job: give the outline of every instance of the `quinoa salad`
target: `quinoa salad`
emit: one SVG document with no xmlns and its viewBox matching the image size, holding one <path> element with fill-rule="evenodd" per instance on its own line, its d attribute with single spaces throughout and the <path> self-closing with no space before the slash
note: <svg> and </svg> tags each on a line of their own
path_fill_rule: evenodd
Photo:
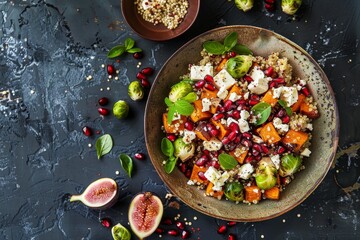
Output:
<svg viewBox="0 0 360 240">
<path fill-rule="evenodd" d="M 187 184 L 197 188 L 204 192 L 204 196 L 225 199 L 238 203 L 255 204 L 264 199 L 277 200 L 281 199 L 281 193 L 296 175 L 298 171 L 305 169 L 306 160 L 311 154 L 310 145 L 313 120 L 319 117 L 317 105 L 307 86 L 307 79 L 302 79 L 293 75 L 290 61 L 279 53 L 275 52 L 268 56 L 254 56 L 251 50 L 237 42 L 237 32 L 232 32 L 227 35 L 223 42 L 213 41 L 204 42 L 200 61 L 189 65 L 189 71 L 180 77 L 179 82 L 173 85 L 164 101 L 167 107 L 162 117 L 164 136 L 161 143 L 161 149 L 167 160 L 163 162 L 165 170 L 168 174 L 177 169 L 188 178 Z"/>
</svg>

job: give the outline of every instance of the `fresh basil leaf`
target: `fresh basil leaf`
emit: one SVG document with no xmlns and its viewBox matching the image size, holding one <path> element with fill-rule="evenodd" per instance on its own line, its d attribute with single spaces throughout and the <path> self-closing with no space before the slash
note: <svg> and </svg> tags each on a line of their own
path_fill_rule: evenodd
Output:
<svg viewBox="0 0 360 240">
<path fill-rule="evenodd" d="M 292 111 L 290 107 L 288 107 L 286 102 L 283 100 L 279 99 L 278 102 L 280 105 L 281 106 L 284 108 L 288 116 L 291 116 L 292 115 Z"/>
<path fill-rule="evenodd" d="M 119 157 L 122 168 L 123 168 L 130 178 L 131 178 L 133 167 L 133 162 L 131 157 L 126 154 L 120 154 L 120 156 Z"/>
<path fill-rule="evenodd" d="M 173 120 L 174 116 L 176 112 L 175 106 L 173 104 L 171 107 L 170 105 L 167 116 L 168 124 L 171 124 Z"/>
<path fill-rule="evenodd" d="M 205 43 L 204 41 L 203 47 L 207 52 L 212 54 L 219 55 L 223 54 L 225 51 L 225 46 L 219 42 L 217 41 L 206 41 Z"/>
<path fill-rule="evenodd" d="M 238 163 L 234 157 L 228 154 L 222 153 L 218 156 L 219 162 L 219 163 L 222 169 L 226 170 L 230 170 L 234 168 L 234 167 L 238 165 Z"/>
<path fill-rule="evenodd" d="M 167 106 L 170 107 L 174 105 L 174 104 L 167 96 L 164 100 Z"/>
<path fill-rule="evenodd" d="M 252 51 L 247 47 L 244 45 L 240 44 L 236 44 L 231 50 L 235 52 L 239 55 L 253 55 Z"/>
<path fill-rule="evenodd" d="M 126 50 L 128 50 L 133 48 L 135 44 L 135 41 L 133 39 L 129 38 L 127 38 L 124 43 Z"/>
<path fill-rule="evenodd" d="M 126 51 L 129 53 L 133 53 L 142 52 L 142 49 L 138 48 L 132 48 Z"/>
<path fill-rule="evenodd" d="M 197 96 L 195 92 L 192 92 L 188 94 L 184 97 L 182 98 L 181 99 L 186 101 L 190 103 L 194 102 L 197 98 Z"/>
<path fill-rule="evenodd" d="M 190 116 L 191 114 L 194 110 L 194 108 L 192 104 L 185 100 L 180 99 L 176 101 L 174 105 L 175 105 L 175 110 L 180 114 L 186 116 Z"/>
<path fill-rule="evenodd" d="M 104 134 L 104 135 L 98 138 L 95 145 L 96 150 L 98 159 L 99 159 L 106 154 L 110 152 L 113 146 L 113 144 L 112 137 L 108 134 Z"/>
<path fill-rule="evenodd" d="M 271 113 L 271 105 L 267 103 L 263 102 L 260 102 L 251 108 L 251 110 L 256 118 L 256 125 L 260 125 L 264 123 L 269 117 Z"/>
<path fill-rule="evenodd" d="M 164 155 L 170 158 L 171 157 L 173 157 L 174 149 L 174 147 L 172 143 L 169 139 L 165 138 L 163 138 L 161 142 L 161 150 Z"/>
<path fill-rule="evenodd" d="M 121 55 L 125 52 L 126 49 L 125 46 L 119 45 L 117 46 L 116 46 L 111 49 L 110 50 L 107 55 L 108 58 L 113 58 L 117 57 Z"/>
<path fill-rule="evenodd" d="M 178 159 L 174 157 L 170 157 L 166 162 L 164 166 L 165 170 L 166 173 L 170 174 L 174 169 L 176 165 L 177 160 Z"/>
<path fill-rule="evenodd" d="M 232 49 L 237 43 L 238 38 L 238 34 L 235 32 L 233 32 L 229 34 L 225 37 L 224 42 L 225 50 L 228 51 Z"/>
</svg>

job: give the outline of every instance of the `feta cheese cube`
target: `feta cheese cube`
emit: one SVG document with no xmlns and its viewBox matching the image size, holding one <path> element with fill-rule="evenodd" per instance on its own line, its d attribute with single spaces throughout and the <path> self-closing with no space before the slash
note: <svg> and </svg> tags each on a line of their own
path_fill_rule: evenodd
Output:
<svg viewBox="0 0 360 240">
<path fill-rule="evenodd" d="M 228 73 L 226 69 L 222 69 L 219 73 L 214 76 L 214 82 L 217 88 L 219 89 L 223 88 L 228 89 L 236 83 L 236 80 Z"/>
<path fill-rule="evenodd" d="M 265 75 L 263 71 L 257 66 L 255 67 L 254 67 L 250 74 L 250 76 L 254 81 L 258 81 L 260 79 L 265 78 Z"/>
<path fill-rule="evenodd" d="M 271 161 L 273 162 L 277 170 L 280 168 L 280 156 L 278 155 L 274 155 L 270 156 Z"/>
<path fill-rule="evenodd" d="M 221 141 L 216 138 L 213 138 L 208 141 L 203 141 L 203 145 L 205 150 L 212 151 L 216 151 L 220 150 L 223 145 Z"/>
<path fill-rule="evenodd" d="M 230 176 L 230 175 L 227 171 L 223 172 L 220 178 L 218 179 L 213 183 L 214 185 L 212 189 L 215 191 L 220 191 L 222 190 L 222 186 L 224 186 L 225 182 L 226 181 L 227 181 Z"/>
<path fill-rule="evenodd" d="M 243 97 L 244 97 L 245 100 L 248 100 L 249 96 L 250 93 L 248 92 L 246 92 Z"/>
<path fill-rule="evenodd" d="M 188 180 L 187 185 L 191 185 L 189 186 L 195 185 L 195 184 L 192 180 Z"/>
<path fill-rule="evenodd" d="M 281 92 L 282 94 L 283 86 L 277 88 L 273 88 L 273 97 L 276 98 L 280 98 Z"/>
<path fill-rule="evenodd" d="M 210 65 L 212 64 L 207 64 L 204 66 L 194 66 L 196 65 L 191 66 L 190 73 L 190 79 L 195 80 L 203 80 L 206 75 L 210 75 L 213 76 L 213 66 Z"/>
<path fill-rule="evenodd" d="M 268 89 L 269 88 L 268 84 L 268 80 L 265 78 L 262 78 L 255 80 L 251 82 L 248 86 L 248 88 L 252 93 L 260 95 L 261 94 L 265 93 Z"/>
<path fill-rule="evenodd" d="M 300 153 L 302 156 L 309 157 L 311 153 L 311 152 L 308 148 L 306 148 Z"/>
<path fill-rule="evenodd" d="M 243 119 L 239 119 L 238 123 L 240 130 L 241 133 L 248 132 L 250 129 L 249 125 L 247 121 Z"/>
<path fill-rule="evenodd" d="M 250 117 L 250 113 L 249 112 L 245 110 L 241 110 L 240 114 L 240 118 L 246 120 Z"/>
<path fill-rule="evenodd" d="M 208 98 L 203 98 L 202 101 L 202 112 L 206 112 L 210 110 L 211 102 Z"/>
<path fill-rule="evenodd" d="M 229 97 L 229 101 L 230 99 L 233 103 L 234 102 L 238 100 L 241 99 L 242 96 L 240 95 L 238 95 L 234 92 L 232 92 Z"/>
<path fill-rule="evenodd" d="M 298 92 L 296 88 L 294 87 L 283 87 L 282 93 L 280 98 L 286 102 L 288 107 L 292 106 L 293 104 L 297 102 L 298 98 Z"/>
<path fill-rule="evenodd" d="M 238 176 L 243 179 L 249 179 L 254 171 L 254 167 L 249 163 L 245 163 L 247 164 L 243 164 L 239 169 Z"/>
<path fill-rule="evenodd" d="M 226 126 L 229 127 L 232 122 L 236 123 L 237 125 L 238 123 L 234 118 L 230 117 L 229 116 L 226 120 Z"/>
<path fill-rule="evenodd" d="M 217 95 L 220 99 L 225 99 L 228 94 L 228 90 L 226 88 L 222 87 L 221 87 L 218 92 Z"/>
<path fill-rule="evenodd" d="M 285 133 L 289 131 L 289 125 L 287 124 L 282 124 L 282 120 L 280 118 L 276 117 L 273 120 L 273 124 L 276 129 L 281 133 Z"/>
<path fill-rule="evenodd" d="M 210 166 L 206 172 L 205 171 L 204 175 L 211 183 L 215 183 L 221 176 L 221 174 L 218 170 L 211 166 Z"/>
<path fill-rule="evenodd" d="M 196 133 L 192 131 L 186 130 L 185 128 L 184 133 L 183 140 L 186 144 L 190 144 L 196 137 Z"/>
</svg>

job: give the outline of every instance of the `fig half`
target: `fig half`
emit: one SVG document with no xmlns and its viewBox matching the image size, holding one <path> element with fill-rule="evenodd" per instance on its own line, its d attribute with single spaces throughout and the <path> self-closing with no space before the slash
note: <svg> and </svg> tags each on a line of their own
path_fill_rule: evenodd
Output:
<svg viewBox="0 0 360 240">
<path fill-rule="evenodd" d="M 132 230 L 137 237 L 141 240 L 151 235 L 157 228 L 160 223 L 163 213 L 163 206 L 162 202 L 159 197 L 150 192 L 144 192 L 146 193 L 141 193 L 135 196 L 132 201 L 129 208 L 128 216 L 130 225 Z"/>
<path fill-rule="evenodd" d="M 113 179 L 109 178 L 101 178 L 91 183 L 85 190 L 81 195 L 72 195 L 69 202 L 80 201 L 87 206 L 91 208 L 96 209 L 103 210 L 109 208 L 116 203 L 119 193 L 118 189 L 117 184 Z"/>
</svg>

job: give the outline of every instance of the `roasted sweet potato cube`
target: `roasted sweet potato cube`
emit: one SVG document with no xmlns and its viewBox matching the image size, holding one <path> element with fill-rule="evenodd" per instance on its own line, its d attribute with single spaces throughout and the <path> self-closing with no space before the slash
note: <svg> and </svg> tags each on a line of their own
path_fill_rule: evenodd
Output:
<svg viewBox="0 0 360 240">
<path fill-rule="evenodd" d="M 267 199 L 278 200 L 279 200 L 280 196 L 280 191 L 279 187 L 275 186 L 275 187 L 268 189 L 264 191 L 264 195 Z"/>
<path fill-rule="evenodd" d="M 208 184 L 208 180 L 202 180 L 199 176 L 199 172 L 204 172 L 204 174 L 207 170 L 208 169 L 204 167 L 200 167 L 196 165 L 194 165 L 192 171 L 190 178 L 190 180 L 191 180 L 195 183 L 200 183 L 206 185 Z"/>
<path fill-rule="evenodd" d="M 242 95 L 242 89 L 238 84 L 234 84 L 231 88 L 228 94 L 224 100 L 225 101 L 229 99 L 231 94 L 234 93 L 236 93 L 238 95 Z"/>
<path fill-rule="evenodd" d="M 215 70 L 218 72 L 222 70 L 225 66 L 228 59 L 227 58 L 223 58 L 220 63 L 216 66 Z"/>
<path fill-rule="evenodd" d="M 263 102 L 265 102 L 269 104 L 273 107 L 276 105 L 278 100 L 275 97 L 274 99 L 272 91 L 271 89 L 267 91 L 261 100 Z"/>
<path fill-rule="evenodd" d="M 243 164 L 244 161 L 248 153 L 248 149 L 243 150 L 240 148 L 236 148 L 232 151 L 228 153 L 235 158 L 239 163 L 239 164 Z"/>
<path fill-rule="evenodd" d="M 312 106 L 314 105 L 308 103 L 304 101 L 300 106 L 300 113 L 305 115 L 312 119 L 315 119 L 319 117 L 319 113 L 316 106 Z"/>
<path fill-rule="evenodd" d="M 300 109 L 300 105 L 302 104 L 305 99 L 306 98 L 304 94 L 299 94 L 298 97 L 298 99 L 296 103 L 291 106 L 291 108 L 292 112 L 296 112 Z"/>
<path fill-rule="evenodd" d="M 213 119 L 210 120 L 210 121 L 219 131 L 219 135 L 216 137 L 220 140 L 221 140 L 227 135 L 228 131 L 228 130 L 223 124 L 222 125 L 220 121 L 216 121 Z"/>
<path fill-rule="evenodd" d="M 163 117 L 162 117 L 164 129 L 166 133 L 177 133 L 184 130 L 184 126 L 186 121 L 186 117 L 184 116 L 180 116 L 182 117 L 178 120 L 173 120 L 171 124 L 168 124 L 168 120 L 167 113 L 163 113 Z"/>
<path fill-rule="evenodd" d="M 220 104 L 221 100 L 220 98 L 213 98 L 215 99 L 211 99 L 210 113 L 215 114 L 217 111 L 218 105 Z"/>
<path fill-rule="evenodd" d="M 217 98 L 217 94 L 219 90 L 217 89 L 216 89 L 213 91 L 209 90 L 205 88 L 203 88 L 201 94 L 200 98 L 202 99 L 205 98 L 212 99 Z"/>
<path fill-rule="evenodd" d="M 202 112 L 202 100 L 200 99 L 193 102 L 195 110 L 194 108 L 194 110 L 190 116 L 190 117 L 193 122 L 197 122 L 199 121 L 208 119 L 212 117 L 212 115 L 211 113 L 207 111 L 208 112 Z"/>
<path fill-rule="evenodd" d="M 280 137 L 272 123 L 271 121 L 261 128 L 261 129 L 259 133 L 262 139 L 269 144 L 272 144 L 277 142 L 281 140 L 281 137 Z"/>
<path fill-rule="evenodd" d="M 306 143 L 309 137 L 307 133 L 300 131 L 295 131 L 291 129 L 287 132 L 287 134 L 283 137 L 282 141 L 284 144 L 288 144 L 294 146 L 294 151 L 299 151 L 304 144 Z"/>
<path fill-rule="evenodd" d="M 213 183 L 209 182 L 208 186 L 207 184 L 206 192 L 205 192 L 207 196 L 211 196 L 219 199 L 219 201 L 222 197 L 224 193 L 223 191 L 215 191 L 212 189 L 214 185 Z"/>
<path fill-rule="evenodd" d="M 250 203 L 256 203 L 260 201 L 261 199 L 261 189 L 259 187 L 255 186 L 246 186 L 245 189 L 245 200 L 249 202 Z"/>
</svg>

